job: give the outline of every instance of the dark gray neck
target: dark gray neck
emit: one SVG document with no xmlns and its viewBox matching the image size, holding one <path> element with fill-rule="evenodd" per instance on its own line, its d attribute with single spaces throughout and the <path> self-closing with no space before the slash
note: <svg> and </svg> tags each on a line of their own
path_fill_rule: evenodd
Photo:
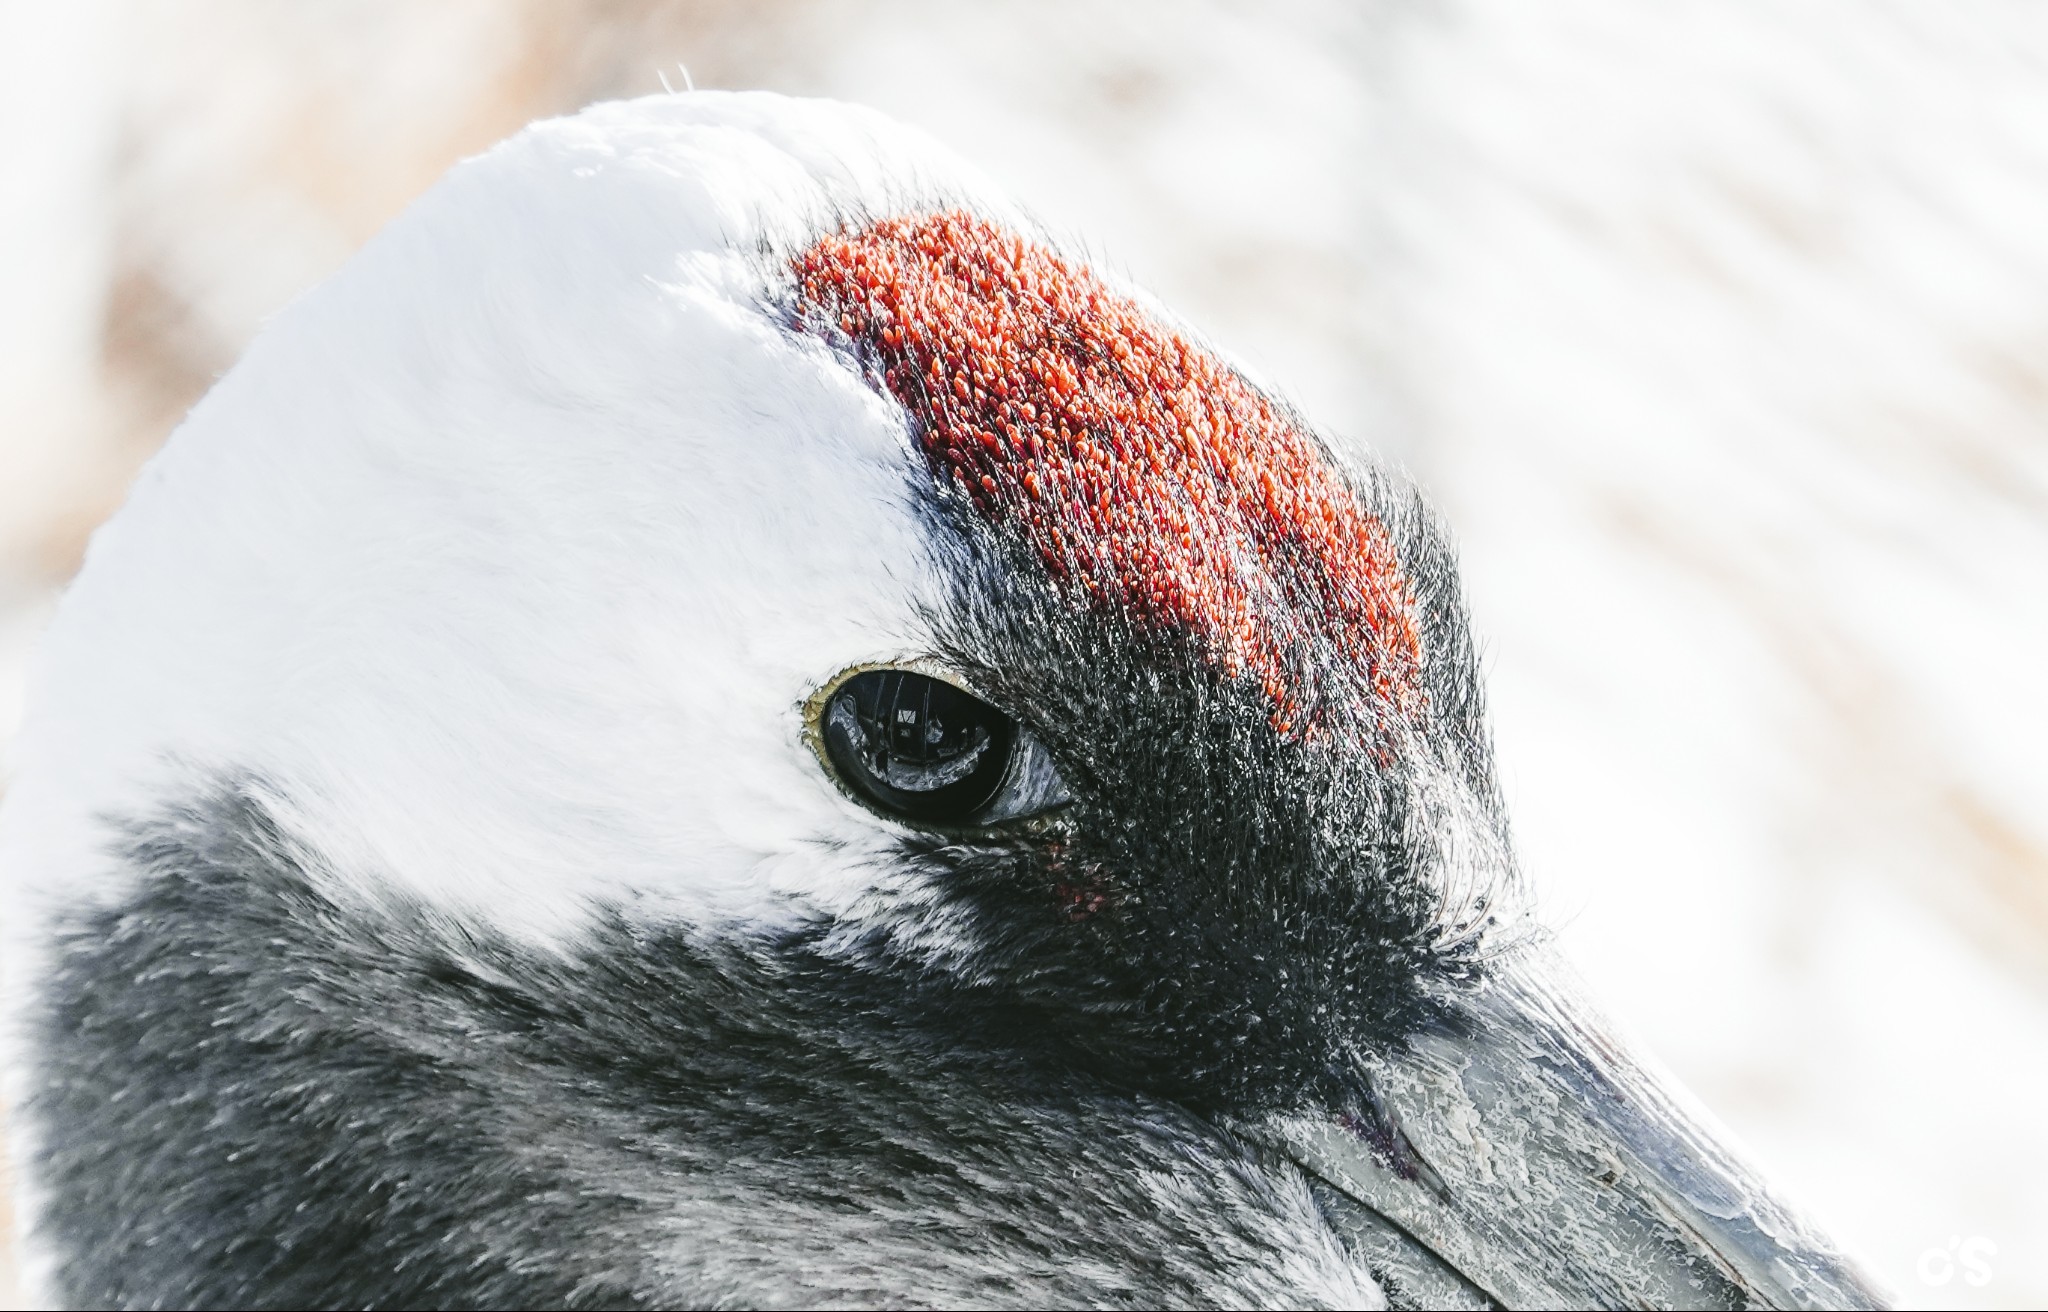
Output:
<svg viewBox="0 0 2048 1312">
<path fill-rule="evenodd" d="M 714 950 L 610 922 L 567 960 L 463 928 L 430 911 L 342 906 L 256 803 L 231 789 L 135 827 L 129 851 L 140 878 L 130 902 L 72 922 L 44 990 L 32 1096 L 41 1241 L 56 1254 L 60 1297 L 98 1306 L 983 1306 L 1356 1305 L 1377 1293 L 1331 1233 L 1298 1170 L 1262 1156 L 1179 1104 L 1097 1085 L 975 1033 L 997 1019 L 933 995 L 885 1004 L 856 967 L 831 962 L 799 942 Z"/>
</svg>

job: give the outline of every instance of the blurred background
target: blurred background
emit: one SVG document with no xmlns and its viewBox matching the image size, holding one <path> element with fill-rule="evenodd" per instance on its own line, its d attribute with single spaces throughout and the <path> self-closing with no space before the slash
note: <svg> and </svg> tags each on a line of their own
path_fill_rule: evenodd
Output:
<svg viewBox="0 0 2048 1312">
<path fill-rule="evenodd" d="M 860 100 L 927 128 L 1193 319 L 1327 424 L 1391 452 L 1430 487 L 1460 535 L 1521 851 L 1565 944 L 1599 991 L 1779 1178 L 1915 1306 L 2048 1306 L 2048 290 L 2048 6 L 2016 0 L 1671 0 L 1118 0 L 714 0 L 668 4 L 622 1 L 0 0 L 0 740 L 18 721 L 23 660 L 95 525 L 118 505 L 132 474 L 272 313 L 336 266 L 453 162 L 540 116 L 689 83 Z"/>
</svg>

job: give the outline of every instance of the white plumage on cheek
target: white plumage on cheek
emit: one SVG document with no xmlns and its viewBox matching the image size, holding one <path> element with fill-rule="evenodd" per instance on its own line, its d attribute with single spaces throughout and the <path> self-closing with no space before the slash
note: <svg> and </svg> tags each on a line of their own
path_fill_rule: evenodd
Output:
<svg viewBox="0 0 2048 1312">
<path fill-rule="evenodd" d="M 632 905 L 664 919 L 778 921 L 832 912 L 882 878 L 887 834 L 831 788 L 801 737 L 800 704 L 820 681 L 853 662 L 928 649 L 920 606 L 942 597 L 911 489 L 920 472 L 898 412 L 825 348 L 777 324 L 759 249 L 813 235 L 836 213 L 903 203 L 892 177 L 958 178 L 960 169 L 902 130 L 847 110 L 751 97 L 682 97 L 602 109 L 535 129 L 457 171 L 330 282 L 281 316 L 152 463 L 125 509 L 101 535 L 45 646 L 5 828 L 7 867 L 60 899 L 119 894 L 118 868 L 80 884 L 79 866 L 108 841 L 95 816 L 142 811 L 214 770 L 244 771 L 276 788 L 292 832 L 360 892 L 388 886 L 541 939 L 569 932 L 596 902 Z"/>
</svg>

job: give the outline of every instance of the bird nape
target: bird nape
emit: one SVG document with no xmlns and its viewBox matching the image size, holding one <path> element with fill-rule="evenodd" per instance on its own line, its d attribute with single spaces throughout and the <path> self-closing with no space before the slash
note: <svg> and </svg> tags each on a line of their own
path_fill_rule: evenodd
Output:
<svg viewBox="0 0 2048 1312">
<path fill-rule="evenodd" d="M 761 95 L 696 93 L 603 107 L 534 128 L 456 170 L 333 278 L 278 317 L 172 438 L 95 543 L 42 648 L 0 832 L 13 909 L 11 1073 L 29 1274 L 48 1300 L 79 1306 L 816 1306 L 1851 1307 L 1877 1304 L 1876 1289 L 1740 1161 L 1704 1115 L 1606 1029 L 1553 956 L 1517 883 L 1451 548 L 1407 480 L 1318 430 L 1199 336 L 1031 221 L 936 147 L 869 112 Z"/>
</svg>

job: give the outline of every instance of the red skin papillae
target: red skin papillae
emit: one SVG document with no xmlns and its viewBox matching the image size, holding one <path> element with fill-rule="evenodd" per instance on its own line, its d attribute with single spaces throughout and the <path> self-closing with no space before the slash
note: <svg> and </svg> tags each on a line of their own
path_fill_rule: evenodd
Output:
<svg viewBox="0 0 2048 1312">
<path fill-rule="evenodd" d="M 1255 676 L 1271 700 L 1271 723 L 1285 737 L 1315 730 L 1304 704 L 1337 693 L 1365 694 L 1377 717 L 1412 701 L 1419 654 L 1413 598 L 1385 525 L 1366 510 L 1314 437 L 1228 365 L 1072 260 L 976 215 L 954 211 L 886 220 L 826 236 L 793 261 L 802 312 L 811 323 L 833 325 L 870 352 L 891 395 L 912 415 L 930 469 L 997 527 L 1021 535 L 1061 587 L 1146 627 L 1187 635 L 1225 674 Z M 1315 686 L 1332 678 L 1352 684 L 1348 690 Z"/>
</svg>

